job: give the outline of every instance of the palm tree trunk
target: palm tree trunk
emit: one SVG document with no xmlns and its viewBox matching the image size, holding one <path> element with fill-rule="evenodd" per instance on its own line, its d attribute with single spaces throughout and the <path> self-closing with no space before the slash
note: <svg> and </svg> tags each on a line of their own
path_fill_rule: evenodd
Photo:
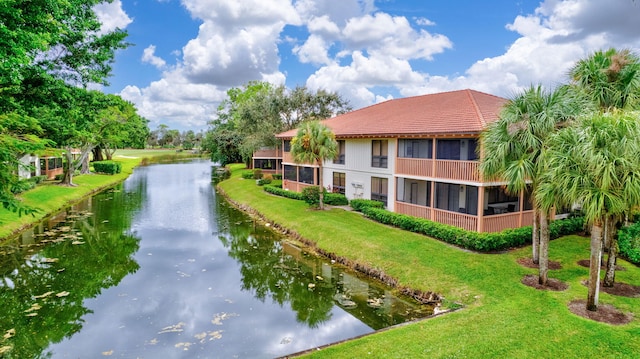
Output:
<svg viewBox="0 0 640 359">
<path fill-rule="evenodd" d="M 603 281 L 603 287 L 613 287 L 615 280 L 615 269 L 617 260 L 617 256 L 619 249 L 618 245 L 617 240 L 612 240 L 609 247 L 608 254 L 607 266 L 604 280 Z"/>
<path fill-rule="evenodd" d="M 591 229 L 591 249 L 590 262 L 589 277 L 588 290 L 587 305 L 586 309 L 590 311 L 597 311 L 598 303 L 600 279 L 600 268 L 602 249 L 602 239 L 603 229 L 601 220 L 595 220 Z"/>
<path fill-rule="evenodd" d="M 540 213 L 538 207 L 534 206 L 533 216 L 532 235 L 532 260 L 534 264 L 539 264 L 539 254 L 540 232 Z"/>
<path fill-rule="evenodd" d="M 320 210 L 324 210 L 324 194 L 323 177 L 323 173 L 322 164 L 319 160 L 318 164 L 319 166 L 319 206 Z"/>
<path fill-rule="evenodd" d="M 548 276 L 548 250 L 550 237 L 549 234 L 549 225 L 548 214 L 540 213 L 539 219 L 540 223 L 539 244 L 539 285 L 547 285 Z"/>
</svg>

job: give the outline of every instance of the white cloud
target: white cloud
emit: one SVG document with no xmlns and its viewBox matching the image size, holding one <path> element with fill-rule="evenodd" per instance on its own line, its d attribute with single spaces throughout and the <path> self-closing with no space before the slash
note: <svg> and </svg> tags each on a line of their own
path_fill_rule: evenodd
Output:
<svg viewBox="0 0 640 359">
<path fill-rule="evenodd" d="M 125 29 L 133 20 L 123 11 L 121 0 L 115 0 L 110 3 L 105 2 L 94 6 L 93 8 L 102 24 L 100 31 L 102 33 L 106 33 L 115 30 L 116 28 Z"/>
<path fill-rule="evenodd" d="M 152 64 L 154 66 L 159 69 L 164 69 L 166 66 L 166 61 L 161 58 L 157 56 L 155 56 L 155 49 L 156 49 L 155 45 L 151 45 L 146 48 L 143 51 L 142 61 L 148 63 Z"/>
<path fill-rule="evenodd" d="M 310 88 L 337 91 L 357 108 L 391 98 L 395 95 L 407 96 L 466 88 L 471 88 L 507 97 L 535 82 L 553 86 L 566 80 L 566 72 L 577 60 L 598 49 L 610 47 L 640 49 L 640 36 L 636 21 L 640 14 L 640 3 L 631 1 L 569 0 L 547 0 L 541 3 L 534 13 L 517 16 L 504 28 L 520 36 L 512 43 L 507 45 L 503 54 L 478 60 L 465 70 L 453 75 L 432 75 L 425 70 L 427 62 L 438 60 L 436 55 L 453 48 L 453 44 L 447 35 L 423 29 L 436 23 L 430 19 L 415 16 L 411 22 L 405 17 L 379 11 L 372 0 L 246 0 L 182 0 L 183 5 L 195 19 L 202 21 L 197 36 L 186 43 L 178 55 L 177 64 L 168 70 L 163 59 L 156 56 L 152 45 L 146 49 L 142 60 L 165 70 L 161 79 L 144 88 L 129 87 L 122 91 L 123 96 L 139 105 L 144 116 L 154 121 L 165 121 L 202 126 L 214 116 L 217 105 L 229 87 L 240 86 L 251 80 L 264 80 L 279 84 L 284 83 L 289 69 L 282 69 L 281 58 L 293 55 L 306 71 L 312 70 L 305 84 Z M 280 54 L 278 45 L 287 43 L 294 54 Z M 114 9 L 121 9 L 120 1 L 113 1 Z M 297 31 L 286 32 L 287 27 Z"/>
</svg>

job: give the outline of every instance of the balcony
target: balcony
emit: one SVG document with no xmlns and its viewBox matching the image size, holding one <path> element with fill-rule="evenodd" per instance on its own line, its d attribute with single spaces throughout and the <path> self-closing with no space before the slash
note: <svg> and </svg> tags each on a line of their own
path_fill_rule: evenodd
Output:
<svg viewBox="0 0 640 359">
<path fill-rule="evenodd" d="M 282 156 L 282 150 L 276 149 L 261 149 L 254 152 L 253 155 L 254 158 L 281 158 Z"/>
<path fill-rule="evenodd" d="M 404 158 L 396 158 L 396 170 L 397 174 L 438 178 L 474 182 L 479 182 L 480 180 L 478 169 L 479 161 L 448 160 L 435 160 L 435 172 L 434 169 L 434 159 Z"/>
</svg>

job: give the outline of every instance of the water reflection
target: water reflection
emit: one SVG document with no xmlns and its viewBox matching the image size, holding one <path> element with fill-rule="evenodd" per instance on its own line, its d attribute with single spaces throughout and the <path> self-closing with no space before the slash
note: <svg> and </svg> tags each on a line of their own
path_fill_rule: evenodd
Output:
<svg viewBox="0 0 640 359">
<path fill-rule="evenodd" d="M 4 355 L 12 358 L 65 357 L 187 358 L 274 357 L 349 338 L 426 314 L 430 311 L 393 296 L 388 291 L 280 241 L 278 236 L 217 198 L 211 183 L 211 164 L 207 161 L 140 167 L 122 186 L 102 194 L 36 228 L 31 235 L 24 234 L 0 256 L 0 304 L 5 311 L 0 322 L 0 334 L 7 336 L 0 344 L 11 348 Z"/>
</svg>

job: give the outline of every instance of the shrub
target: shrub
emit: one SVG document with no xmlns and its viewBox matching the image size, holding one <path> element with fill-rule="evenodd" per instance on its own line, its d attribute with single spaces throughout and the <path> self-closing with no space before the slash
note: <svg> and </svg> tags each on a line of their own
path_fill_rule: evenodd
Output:
<svg viewBox="0 0 640 359">
<path fill-rule="evenodd" d="M 624 227 L 618 231 L 618 239 L 619 251 L 620 255 L 629 261 L 635 264 L 640 264 L 640 221 L 627 227 Z"/>
<path fill-rule="evenodd" d="M 367 200 L 351 200 L 351 206 L 360 211 L 366 216 L 371 219 L 384 224 L 391 225 L 409 231 L 425 235 L 452 244 L 475 251 L 500 251 L 530 243 L 532 234 L 532 226 L 510 229 L 494 233 L 480 233 L 473 231 L 468 231 L 461 228 L 407 215 L 391 212 L 387 210 L 367 205 Z M 582 230 L 583 226 L 583 217 L 576 217 L 567 219 L 555 221 L 550 224 L 550 233 L 554 233 L 552 239 Z"/>
<path fill-rule="evenodd" d="M 303 200 L 302 194 L 298 192 L 284 190 L 284 189 L 270 185 L 266 185 L 263 187 L 266 192 L 276 195 L 288 198 L 299 200 Z"/>
<path fill-rule="evenodd" d="M 254 179 L 254 175 L 253 171 L 249 170 L 250 171 L 243 171 L 241 175 L 243 179 Z"/>
<path fill-rule="evenodd" d="M 302 192 L 302 196 L 304 201 L 311 206 L 318 206 L 319 204 L 319 196 L 320 190 L 318 186 L 309 186 L 304 188 Z"/>
<path fill-rule="evenodd" d="M 362 212 L 365 207 L 384 208 L 384 204 L 382 202 L 374 200 L 362 199 L 354 199 L 350 201 L 350 206 L 355 210 L 359 212 Z"/>
<path fill-rule="evenodd" d="M 266 184 L 270 184 L 272 181 L 271 179 L 267 178 L 257 179 L 257 184 L 258 186 L 262 186 Z"/>
<path fill-rule="evenodd" d="M 97 161 L 92 163 L 95 171 L 98 173 L 110 174 L 111 175 L 115 174 L 120 173 L 122 169 L 122 165 L 120 162 L 112 161 Z"/>
<path fill-rule="evenodd" d="M 11 192 L 14 194 L 18 194 L 29 190 L 34 188 L 37 184 L 35 182 L 30 180 L 31 179 L 25 179 L 17 182 L 11 187 Z"/>
<path fill-rule="evenodd" d="M 324 198 L 324 203 L 328 205 L 340 206 L 349 204 L 349 202 L 345 195 L 338 193 L 325 193 Z"/>
<path fill-rule="evenodd" d="M 281 180 L 282 178 L 282 174 L 273 174 L 272 176 L 274 180 Z"/>
<path fill-rule="evenodd" d="M 263 178 L 263 174 L 262 169 L 254 169 L 253 172 L 253 179 L 261 179 Z"/>
</svg>

